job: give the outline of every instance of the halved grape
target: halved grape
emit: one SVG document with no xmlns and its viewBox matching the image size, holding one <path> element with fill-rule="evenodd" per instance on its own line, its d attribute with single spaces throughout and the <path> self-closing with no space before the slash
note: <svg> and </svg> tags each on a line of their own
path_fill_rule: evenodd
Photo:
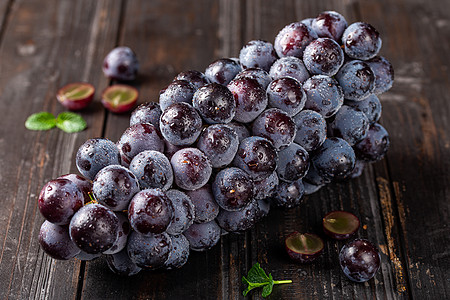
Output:
<svg viewBox="0 0 450 300">
<path fill-rule="evenodd" d="M 308 233 L 303 234 L 298 232 L 294 232 L 288 236 L 285 240 L 285 244 L 286 250 L 291 259 L 297 262 L 302 263 L 307 263 L 313 261 L 323 253 L 324 244 L 321 238 L 314 234 Z"/>
<path fill-rule="evenodd" d="M 349 212 L 343 211 L 334 211 L 327 214 L 323 219 L 323 228 L 325 233 L 332 238 L 340 240 L 346 239 L 352 236 L 358 229 L 360 225 L 359 219 L 353 214 Z"/>
<path fill-rule="evenodd" d="M 80 110 L 88 106 L 92 102 L 95 92 L 94 86 L 88 83 L 80 82 L 75 83 L 71 83 L 66 85 L 59 89 L 56 96 L 58 100 L 62 105 L 71 110 Z"/>
<path fill-rule="evenodd" d="M 121 113 L 126 112 L 132 109 L 135 105 L 137 101 L 139 93 L 137 89 L 131 86 L 119 84 L 110 86 L 105 89 L 102 94 L 102 103 L 105 108 L 114 113 Z"/>
</svg>

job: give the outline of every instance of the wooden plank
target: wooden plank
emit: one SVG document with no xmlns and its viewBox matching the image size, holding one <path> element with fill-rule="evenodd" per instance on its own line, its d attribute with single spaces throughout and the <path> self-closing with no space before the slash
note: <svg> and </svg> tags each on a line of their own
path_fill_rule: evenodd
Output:
<svg viewBox="0 0 450 300">
<path fill-rule="evenodd" d="M 5 30 L 7 26 L 7 22 L 9 15 L 10 9 L 13 4 L 13 0 L 7 0 L 0 2 L 0 41 L 2 37 Z"/>
<path fill-rule="evenodd" d="M 101 135 L 103 121 L 103 109 L 98 101 L 81 113 L 88 123 L 88 129 L 78 134 L 68 134 L 56 129 L 45 132 L 27 131 L 23 125 L 29 114 L 45 110 L 56 114 L 65 110 L 55 99 L 56 90 L 64 84 L 75 81 L 90 81 L 95 87 L 106 81 L 100 72 L 104 47 L 109 48 L 110 42 L 117 31 L 117 1 L 47 1 L 45 5 L 37 0 L 15 1 L 10 14 L 9 21 L 0 48 L 1 65 L 0 72 L 0 91 L 2 95 L 2 116 L 0 129 L 1 173 L 0 190 L 3 196 L 0 200 L 3 215 L 0 219 L 0 239 L 1 243 L 0 266 L 0 298 L 26 299 L 61 299 L 76 298 L 80 262 L 74 260 L 66 262 L 52 260 L 40 249 L 37 237 L 43 219 L 37 208 L 37 197 L 44 183 L 63 174 L 76 171 L 74 159 L 77 148 L 88 138 Z"/>
</svg>

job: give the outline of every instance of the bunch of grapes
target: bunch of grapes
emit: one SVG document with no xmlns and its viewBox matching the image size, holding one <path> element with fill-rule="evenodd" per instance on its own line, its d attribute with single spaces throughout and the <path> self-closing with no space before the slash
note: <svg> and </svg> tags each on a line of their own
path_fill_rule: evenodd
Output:
<svg viewBox="0 0 450 300">
<path fill-rule="evenodd" d="M 104 254 L 111 271 L 123 275 L 134 275 L 142 269 L 179 268 L 187 262 L 190 251 L 204 251 L 217 244 L 223 233 L 246 231 L 268 213 L 271 206 L 290 208 L 298 206 L 305 194 L 311 194 L 330 182 L 360 176 L 365 164 L 381 160 L 389 146 L 388 132 L 379 124 L 381 105 L 377 95 L 389 89 L 393 82 L 393 67 L 384 57 L 377 56 L 381 46 L 380 34 L 370 24 L 359 22 L 347 26 L 344 16 L 332 11 L 325 11 L 317 17 L 288 25 L 279 32 L 273 44 L 259 40 L 251 41 L 242 48 L 238 58 L 221 58 L 210 64 L 204 73 L 192 70 L 179 73 L 169 85 L 160 92 L 159 103 L 145 103 L 136 108 L 131 115 L 130 125 L 116 143 L 106 139 L 89 139 L 79 149 L 76 156 L 76 165 L 81 175 L 69 174 L 48 182 L 39 195 L 39 209 L 46 220 L 41 227 L 39 241 L 45 252 L 55 259 L 72 259 L 90 260 Z"/>
</svg>

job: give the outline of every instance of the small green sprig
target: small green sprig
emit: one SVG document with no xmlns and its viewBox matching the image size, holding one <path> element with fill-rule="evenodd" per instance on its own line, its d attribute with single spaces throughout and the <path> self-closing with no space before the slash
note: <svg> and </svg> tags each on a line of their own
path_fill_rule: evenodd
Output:
<svg viewBox="0 0 450 300">
<path fill-rule="evenodd" d="M 292 283 L 292 280 L 288 280 L 274 281 L 271 274 L 267 275 L 261 267 L 259 263 L 255 263 L 249 271 L 247 275 L 247 279 L 245 276 L 241 277 L 244 284 L 248 284 L 247 288 L 242 292 L 245 297 L 252 289 L 256 288 L 263 287 L 262 294 L 263 297 L 266 297 L 271 294 L 274 284 L 283 284 Z"/>
<path fill-rule="evenodd" d="M 25 122 L 25 127 L 30 130 L 48 130 L 57 127 L 65 132 L 70 133 L 78 132 L 84 130 L 87 126 L 86 121 L 79 115 L 75 113 L 71 112 L 62 112 L 56 117 L 52 114 L 48 112 L 41 112 L 30 115 Z"/>
</svg>

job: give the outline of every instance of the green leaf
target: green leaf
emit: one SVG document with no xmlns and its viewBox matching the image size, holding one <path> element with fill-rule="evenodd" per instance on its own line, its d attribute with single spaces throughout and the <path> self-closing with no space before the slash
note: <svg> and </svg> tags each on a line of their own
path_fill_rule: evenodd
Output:
<svg viewBox="0 0 450 300">
<path fill-rule="evenodd" d="M 59 114 L 56 120 L 56 126 L 62 130 L 66 132 L 71 133 L 78 132 L 84 130 L 87 126 L 86 121 L 79 115 L 75 113 L 69 112 L 64 112 Z"/>
<path fill-rule="evenodd" d="M 269 283 L 265 286 L 264 287 L 262 291 L 262 296 L 265 297 L 266 297 L 271 294 L 274 283 L 273 279 L 271 274 L 269 272 Z"/>
<path fill-rule="evenodd" d="M 249 271 L 246 278 L 244 275 L 242 278 L 242 282 L 248 285 L 247 288 L 242 292 L 245 297 L 253 288 L 263 287 L 262 294 L 263 297 L 266 297 L 271 294 L 274 284 L 278 284 L 291 283 L 292 281 L 290 280 L 274 281 L 271 274 L 267 275 L 261 267 L 259 263 L 255 263 Z"/>
<path fill-rule="evenodd" d="M 48 130 L 56 126 L 56 120 L 53 114 L 46 112 L 41 112 L 30 115 L 25 122 L 25 127 L 30 130 Z"/>
<path fill-rule="evenodd" d="M 259 263 L 255 263 L 249 271 L 247 276 L 249 281 L 255 283 L 265 283 L 269 281 L 269 277 L 267 276 L 265 272 L 261 267 Z"/>
</svg>

